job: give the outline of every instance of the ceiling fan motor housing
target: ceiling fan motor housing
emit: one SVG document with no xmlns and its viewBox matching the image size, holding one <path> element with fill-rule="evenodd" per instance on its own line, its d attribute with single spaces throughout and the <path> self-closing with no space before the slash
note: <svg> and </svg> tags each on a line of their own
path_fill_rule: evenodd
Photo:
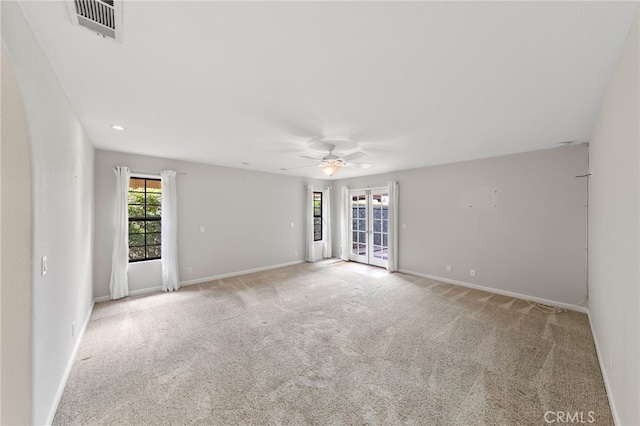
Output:
<svg viewBox="0 0 640 426">
<path fill-rule="evenodd" d="M 346 162 L 341 158 L 331 153 L 330 154 L 324 157 L 320 163 L 319 166 L 320 167 L 327 165 L 334 165 L 343 166 Z"/>
</svg>

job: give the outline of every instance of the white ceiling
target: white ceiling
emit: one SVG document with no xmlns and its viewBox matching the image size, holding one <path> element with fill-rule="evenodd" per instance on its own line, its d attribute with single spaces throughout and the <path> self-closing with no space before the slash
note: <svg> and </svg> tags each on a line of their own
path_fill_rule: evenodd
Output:
<svg viewBox="0 0 640 426">
<path fill-rule="evenodd" d="M 315 136 L 356 142 L 357 146 L 339 143 L 343 155 L 359 148 L 368 155 L 357 161 L 373 163 L 369 169 L 344 169 L 335 177 L 342 178 L 554 147 L 561 141 L 588 141 L 603 96 L 624 43 L 637 3 L 533 2 L 250 2 L 124 1 L 123 44 L 71 25 L 66 2 L 22 2 L 23 8 L 91 140 L 97 148 L 309 177 L 324 177 L 313 161 L 298 155 L 322 156 L 322 152 L 309 150 L 307 143 Z M 125 131 L 112 130 L 111 123 L 124 125 Z"/>
</svg>

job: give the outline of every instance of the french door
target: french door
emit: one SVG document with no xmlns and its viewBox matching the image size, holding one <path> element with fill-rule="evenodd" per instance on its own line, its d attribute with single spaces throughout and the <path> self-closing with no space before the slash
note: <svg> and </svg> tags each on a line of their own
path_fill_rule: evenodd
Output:
<svg viewBox="0 0 640 426">
<path fill-rule="evenodd" d="M 355 261 L 369 264 L 386 268 L 388 261 L 389 223 L 389 195 L 387 187 L 362 190 L 350 190 L 350 222 L 351 250 L 349 259 Z"/>
</svg>

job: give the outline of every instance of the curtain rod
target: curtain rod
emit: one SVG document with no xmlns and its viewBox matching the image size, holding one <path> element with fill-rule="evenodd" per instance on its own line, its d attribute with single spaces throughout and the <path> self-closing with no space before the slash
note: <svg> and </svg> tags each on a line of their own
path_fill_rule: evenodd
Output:
<svg viewBox="0 0 640 426">
<path fill-rule="evenodd" d="M 131 171 L 131 174 L 150 175 L 160 175 L 160 172 L 156 172 L 138 171 Z M 176 174 L 184 175 L 188 174 L 185 172 L 176 172 Z"/>
</svg>

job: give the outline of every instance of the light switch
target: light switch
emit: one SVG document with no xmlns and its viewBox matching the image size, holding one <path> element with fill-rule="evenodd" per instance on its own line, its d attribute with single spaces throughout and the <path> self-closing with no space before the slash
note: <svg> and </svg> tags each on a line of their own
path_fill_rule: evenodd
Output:
<svg viewBox="0 0 640 426">
<path fill-rule="evenodd" d="M 47 256 L 43 256 L 41 260 L 41 274 L 42 276 L 46 275 L 47 271 Z"/>
<path fill-rule="evenodd" d="M 200 226 L 200 232 L 203 233 L 205 232 L 205 228 L 204 226 Z"/>
</svg>

